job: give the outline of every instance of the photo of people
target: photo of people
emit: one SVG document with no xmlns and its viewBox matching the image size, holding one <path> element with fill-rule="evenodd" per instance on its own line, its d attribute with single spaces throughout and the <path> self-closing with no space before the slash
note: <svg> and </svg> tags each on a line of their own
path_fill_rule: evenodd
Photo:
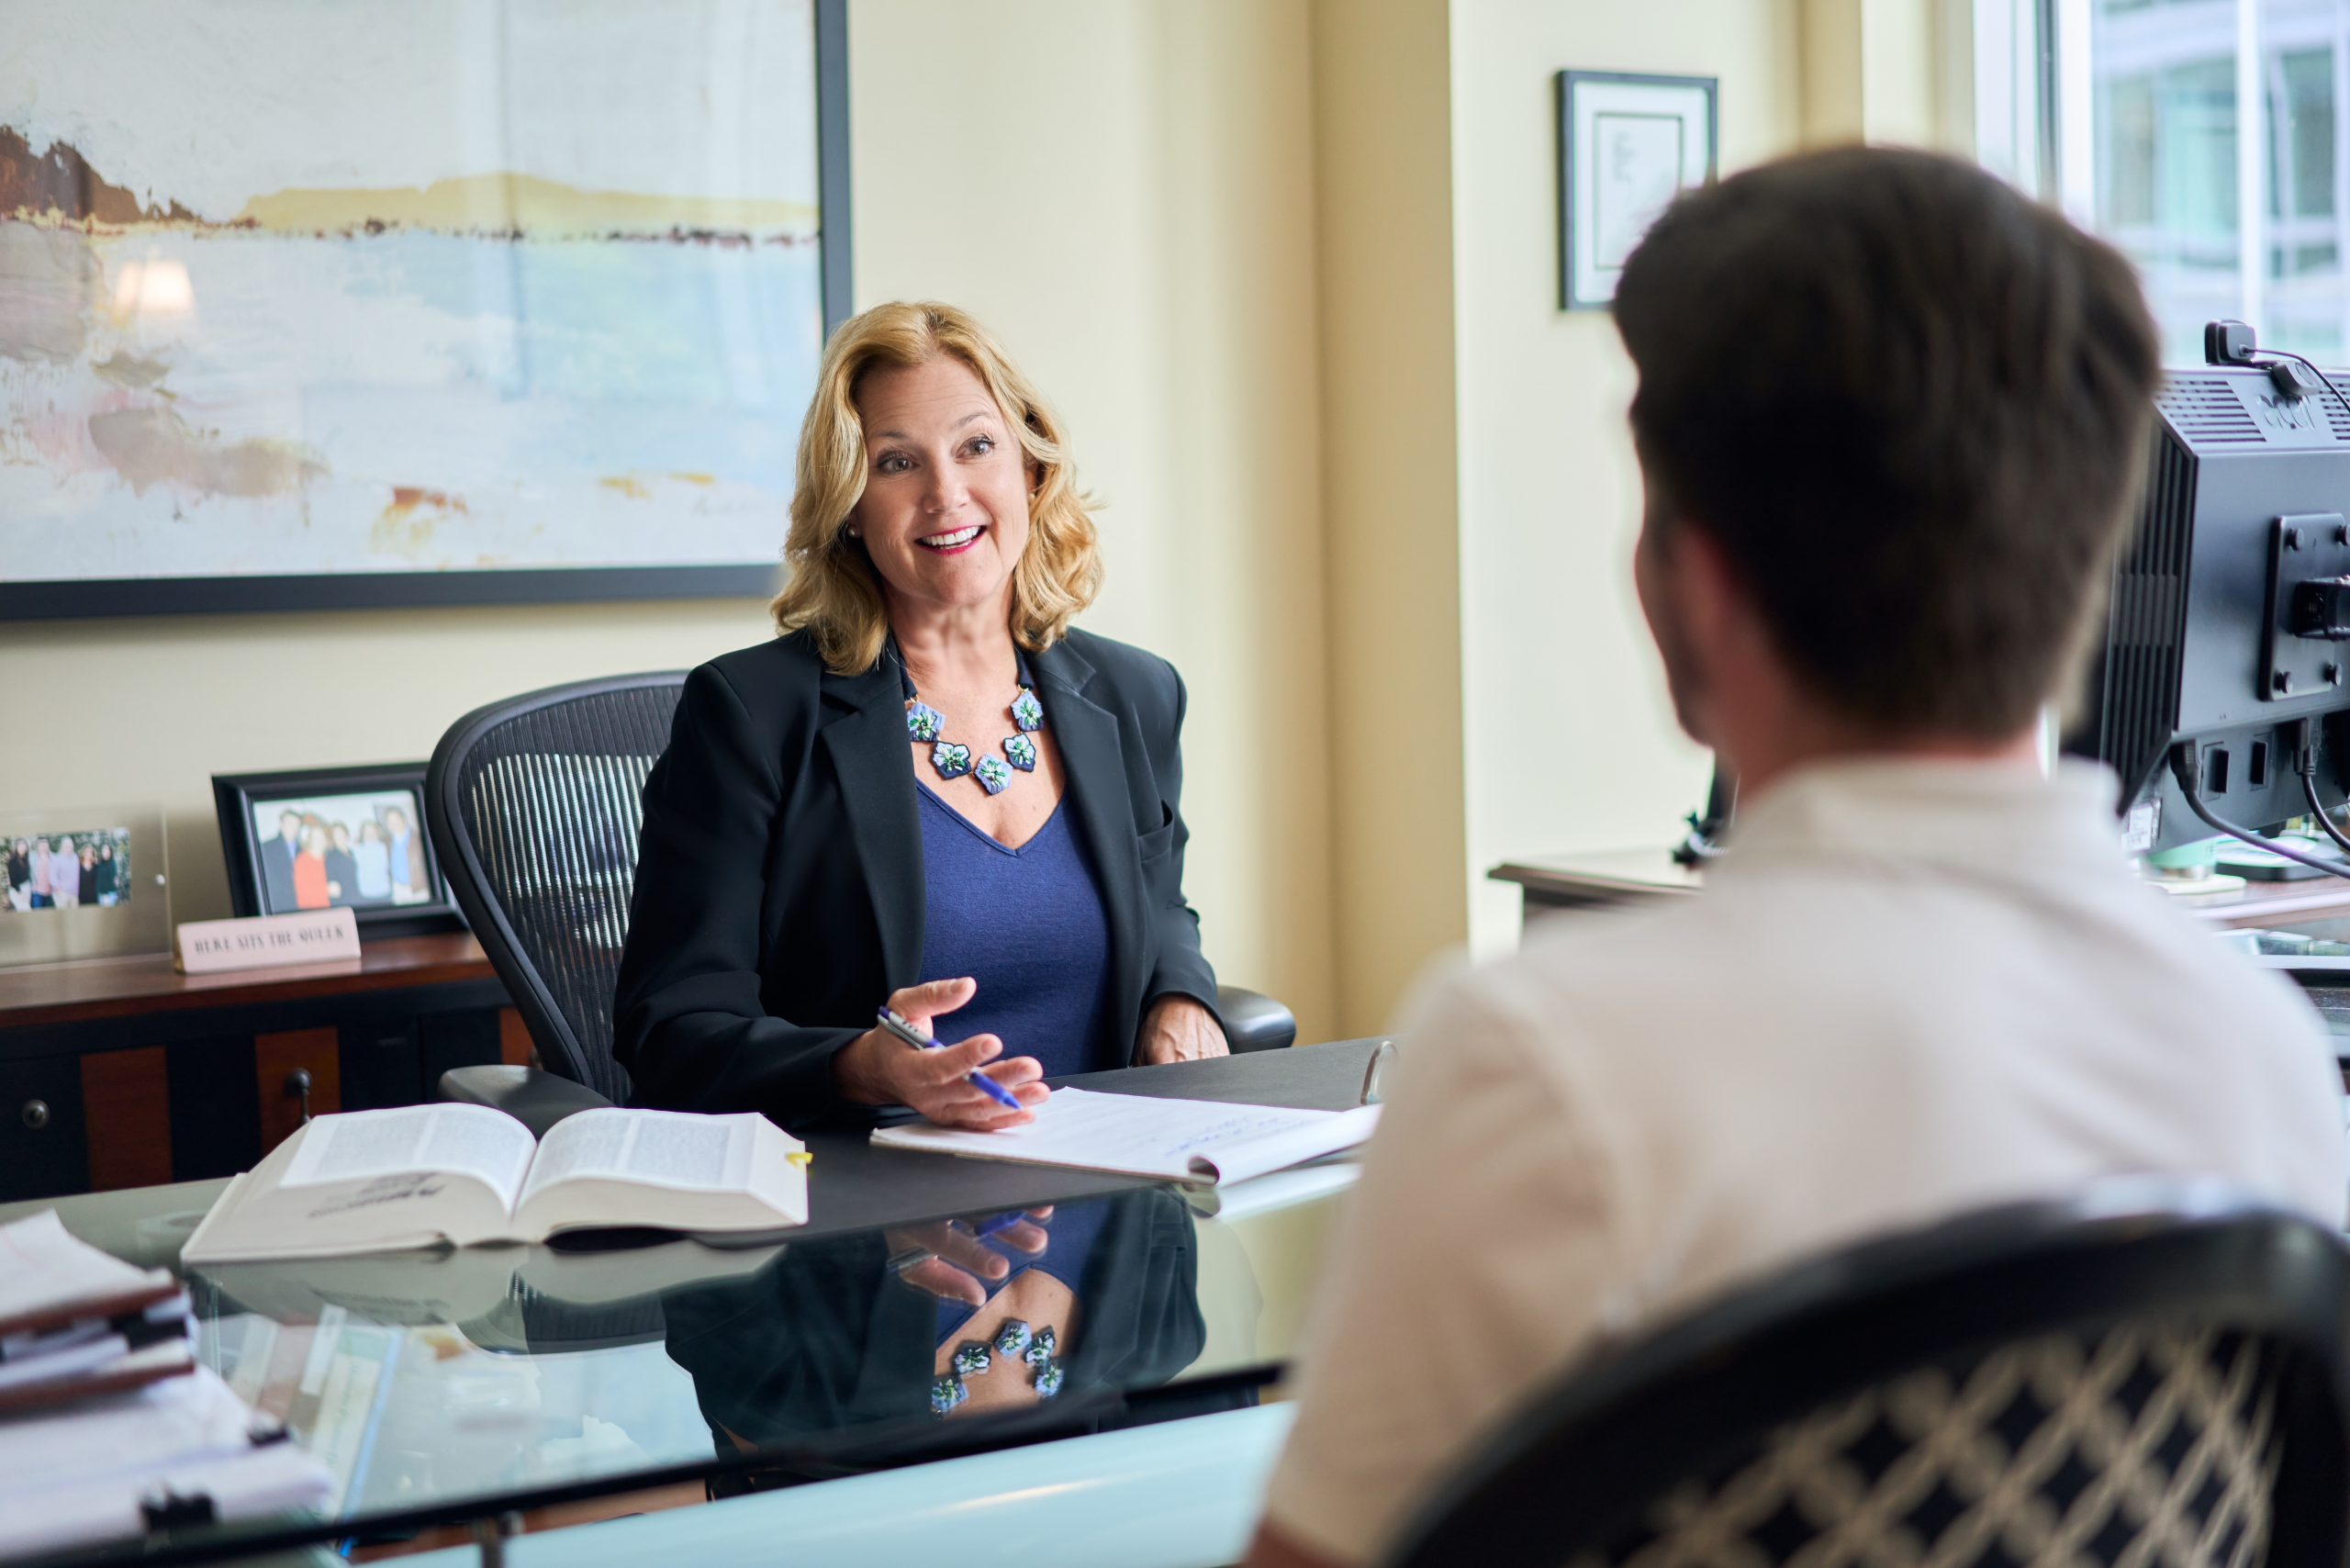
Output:
<svg viewBox="0 0 2350 1568">
<path fill-rule="evenodd" d="M 115 907 L 130 897 L 130 830 L 123 826 L 18 835 L 6 839 L 6 890 L 0 896 L 0 912 L 9 913 L 67 909 L 83 906 Z"/>
<path fill-rule="evenodd" d="M 263 913 L 274 914 L 341 906 L 366 908 L 428 903 L 436 900 L 424 845 L 421 811 L 413 790 L 396 790 L 251 801 L 256 867 Z"/>
</svg>

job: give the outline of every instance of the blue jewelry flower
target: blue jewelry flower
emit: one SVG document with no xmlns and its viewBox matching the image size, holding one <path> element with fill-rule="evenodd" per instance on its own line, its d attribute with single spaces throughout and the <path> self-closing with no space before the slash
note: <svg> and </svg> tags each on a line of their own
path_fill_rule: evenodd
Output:
<svg viewBox="0 0 2350 1568">
<path fill-rule="evenodd" d="M 951 779 L 970 772 L 972 767 L 972 755 L 968 745 L 940 740 L 933 746 L 932 758 L 934 768 L 942 778 Z"/>
<path fill-rule="evenodd" d="M 937 739 L 943 726 L 943 716 L 937 710 L 919 701 L 913 701 L 906 709 L 907 730 L 910 740 L 916 742 L 931 742 Z"/>
<path fill-rule="evenodd" d="M 965 1377 L 987 1373 L 991 1367 L 992 1353 L 986 1344 L 977 1341 L 968 1341 L 959 1346 L 955 1352 L 952 1361 L 952 1370 L 957 1375 Z"/>
<path fill-rule="evenodd" d="M 931 1386 L 930 1402 L 933 1414 L 943 1417 L 968 1399 L 968 1390 L 959 1376 L 951 1373 L 936 1379 Z"/>
<path fill-rule="evenodd" d="M 1037 765 L 1038 754 L 1035 743 L 1025 734 L 1017 734 L 1003 739 L 1002 749 L 1012 767 L 1022 771 L 1033 771 Z"/>
<path fill-rule="evenodd" d="M 1048 1326 L 1036 1333 L 1032 1342 L 1022 1354 L 1022 1360 L 1032 1367 L 1042 1368 L 1050 1363 L 1057 1354 L 1058 1345 L 1056 1331 Z"/>
<path fill-rule="evenodd" d="M 1034 732 L 1042 727 L 1044 721 L 1043 711 L 1031 688 L 1024 687 L 1010 707 L 1011 715 L 1022 732 Z"/>
<path fill-rule="evenodd" d="M 1034 1385 L 1039 1400 L 1050 1400 L 1058 1394 L 1065 1380 L 1065 1370 L 1058 1362 L 1053 1362 L 1039 1368 L 1034 1380 Z"/>
<path fill-rule="evenodd" d="M 1013 774 L 1011 768 L 1001 759 L 991 756 L 981 756 L 973 764 L 973 771 L 978 780 L 990 796 L 1000 793 L 1012 782 Z"/>
<path fill-rule="evenodd" d="M 995 1349 L 1005 1356 L 1019 1357 L 1028 1349 L 1033 1338 L 1030 1327 L 1024 1320 L 1008 1319 L 1000 1327 L 994 1341 Z"/>
</svg>

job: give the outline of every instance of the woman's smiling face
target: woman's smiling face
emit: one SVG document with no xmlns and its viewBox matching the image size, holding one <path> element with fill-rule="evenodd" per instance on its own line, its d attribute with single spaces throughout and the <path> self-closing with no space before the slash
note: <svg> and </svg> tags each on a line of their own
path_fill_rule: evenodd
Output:
<svg viewBox="0 0 2350 1568">
<path fill-rule="evenodd" d="M 866 488 L 850 518 L 884 584 L 892 619 L 908 610 L 954 610 L 997 602 L 1009 610 L 1012 574 L 1027 543 L 1030 475 L 1017 435 L 979 376 L 961 361 L 948 355 L 913 366 L 877 366 L 861 379 L 854 394 L 867 450 Z"/>
</svg>

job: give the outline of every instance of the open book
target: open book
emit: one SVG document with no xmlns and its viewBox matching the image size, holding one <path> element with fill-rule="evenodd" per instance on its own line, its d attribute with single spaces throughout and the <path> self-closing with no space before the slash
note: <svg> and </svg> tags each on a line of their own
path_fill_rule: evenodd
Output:
<svg viewBox="0 0 2350 1568">
<path fill-rule="evenodd" d="M 1379 1116 L 1378 1105 L 1337 1112 L 1130 1095 L 1063 1088 L 1036 1108 L 1033 1123 L 995 1131 L 971 1131 L 921 1124 L 885 1128 L 871 1135 L 874 1145 L 999 1160 L 1049 1165 L 1204 1184 L 1243 1181 L 1356 1146 L 1371 1137 Z"/>
<path fill-rule="evenodd" d="M 230 1184 L 191 1238 L 182 1258 L 189 1264 L 408 1250 L 447 1243 L 532 1242 L 574 1229 L 643 1226 L 710 1233 L 766 1231 L 806 1223 L 808 1208 L 801 1144 L 756 1113 L 718 1116 L 600 1107 L 566 1116 L 537 1142 L 518 1119 L 484 1106 L 445 1103 L 319 1116 Z"/>
</svg>

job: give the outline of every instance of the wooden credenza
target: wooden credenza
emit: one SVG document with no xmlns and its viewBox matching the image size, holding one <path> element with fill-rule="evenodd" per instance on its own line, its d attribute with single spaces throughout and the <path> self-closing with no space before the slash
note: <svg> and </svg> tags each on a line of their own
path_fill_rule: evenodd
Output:
<svg viewBox="0 0 2350 1568">
<path fill-rule="evenodd" d="M 355 962 L 200 976 L 178 975 L 167 958 L 123 958 L 0 972 L 0 1202 L 228 1175 L 250 1167 L 311 1114 L 430 1102 L 440 1073 L 453 1066 L 531 1061 L 529 1036 L 479 946 L 462 933 L 370 941 Z"/>
</svg>

